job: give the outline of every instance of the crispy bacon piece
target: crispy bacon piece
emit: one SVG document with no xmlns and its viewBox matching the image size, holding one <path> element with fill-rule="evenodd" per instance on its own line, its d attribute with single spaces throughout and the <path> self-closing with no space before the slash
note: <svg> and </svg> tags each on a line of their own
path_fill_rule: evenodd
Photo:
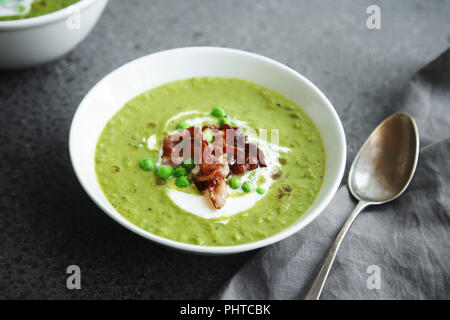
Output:
<svg viewBox="0 0 450 320">
<path fill-rule="evenodd" d="M 195 127 L 190 127 L 174 134 L 166 137 L 163 141 L 163 145 L 162 160 L 163 164 L 171 165 L 174 169 L 180 166 L 184 160 L 194 158 L 194 154 L 195 155 L 200 158 L 202 153 L 201 150 L 202 146 L 201 141 L 203 135 L 199 128 Z M 188 150 L 187 154 L 183 153 Z"/>
<path fill-rule="evenodd" d="M 267 167 L 264 156 L 263 152 L 255 145 L 248 142 L 245 146 L 245 153 L 244 151 L 245 159 L 245 163 L 234 163 L 229 166 L 233 174 L 237 175 L 241 175 L 249 171 L 254 170 L 258 167 Z M 239 149 L 238 152 L 242 152 Z"/>
<path fill-rule="evenodd" d="M 229 166 L 226 160 L 226 154 L 223 154 L 220 158 L 216 158 L 213 163 L 208 163 L 208 161 L 203 161 L 200 165 L 200 172 L 194 177 L 197 187 L 201 190 L 208 189 L 211 201 L 213 205 L 216 209 L 222 208 L 225 204 L 228 194 L 226 186 L 226 178 L 229 173 Z"/>
<path fill-rule="evenodd" d="M 263 153 L 256 145 L 247 142 L 247 137 L 240 128 L 223 125 L 220 127 L 213 125 L 205 125 L 201 129 L 196 127 L 190 127 L 165 138 L 163 142 L 162 163 L 170 165 L 175 168 L 181 165 L 184 160 L 189 159 L 194 159 L 194 163 L 199 164 L 200 170 L 194 178 L 194 182 L 200 191 L 208 189 L 209 195 L 213 206 L 217 209 L 222 208 L 225 204 L 228 196 L 226 179 L 232 173 L 237 175 L 241 175 L 248 171 L 267 166 Z M 202 131 L 206 129 L 212 130 L 214 136 L 214 140 L 211 144 L 204 139 Z"/>
<path fill-rule="evenodd" d="M 227 183 L 225 179 L 224 179 L 212 185 L 210 185 L 208 189 L 211 201 L 213 205 L 216 209 L 218 209 L 222 208 L 225 204 L 228 197 Z"/>
</svg>

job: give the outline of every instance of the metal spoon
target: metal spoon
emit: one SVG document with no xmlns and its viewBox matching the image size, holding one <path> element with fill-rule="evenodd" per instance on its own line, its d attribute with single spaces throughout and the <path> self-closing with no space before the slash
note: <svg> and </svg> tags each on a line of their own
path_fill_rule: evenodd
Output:
<svg viewBox="0 0 450 320">
<path fill-rule="evenodd" d="M 391 116 L 383 121 L 372 133 L 361 148 L 353 162 L 349 172 L 348 185 L 350 192 L 359 202 L 341 229 L 334 242 L 330 248 L 321 268 L 305 298 L 307 300 L 315 300 L 319 298 L 332 265 L 342 241 L 354 220 L 363 209 L 370 205 L 377 205 L 389 202 L 400 196 L 408 186 L 414 174 L 418 160 L 419 142 L 419 135 L 415 122 L 409 115 L 399 113 Z"/>
</svg>

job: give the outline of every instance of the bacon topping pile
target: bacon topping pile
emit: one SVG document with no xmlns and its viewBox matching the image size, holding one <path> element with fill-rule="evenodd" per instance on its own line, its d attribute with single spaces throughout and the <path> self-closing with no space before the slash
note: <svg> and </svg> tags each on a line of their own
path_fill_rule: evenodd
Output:
<svg viewBox="0 0 450 320">
<path fill-rule="evenodd" d="M 222 208 L 225 204 L 228 196 L 227 187 L 227 179 L 231 174 L 240 175 L 257 168 L 267 166 L 263 152 L 254 144 L 248 143 L 247 138 L 240 128 L 230 126 L 226 124 L 219 127 L 212 125 L 206 125 L 201 128 L 197 127 L 191 127 L 166 137 L 163 142 L 162 162 L 176 168 L 180 166 L 186 159 L 193 159 L 195 164 L 199 165 L 199 171 L 193 178 L 198 189 L 202 191 L 207 189 L 213 206 L 217 209 Z M 210 129 L 214 137 L 213 142 L 208 142 L 202 131 Z"/>
</svg>

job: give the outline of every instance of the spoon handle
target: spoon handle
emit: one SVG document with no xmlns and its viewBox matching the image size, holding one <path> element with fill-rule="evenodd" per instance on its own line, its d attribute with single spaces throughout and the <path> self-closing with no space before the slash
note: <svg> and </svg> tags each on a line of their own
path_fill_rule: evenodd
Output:
<svg viewBox="0 0 450 320">
<path fill-rule="evenodd" d="M 343 239 L 353 222 L 358 215 L 368 204 L 368 203 L 364 201 L 360 201 L 344 224 L 337 236 L 332 245 L 329 249 L 326 257 L 314 281 L 305 298 L 305 300 L 318 300 L 320 296 L 330 270 Z"/>
</svg>

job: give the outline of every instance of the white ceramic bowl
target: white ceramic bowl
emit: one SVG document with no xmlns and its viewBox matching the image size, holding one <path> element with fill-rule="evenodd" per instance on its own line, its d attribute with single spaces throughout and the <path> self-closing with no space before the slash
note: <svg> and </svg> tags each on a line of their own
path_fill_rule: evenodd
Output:
<svg viewBox="0 0 450 320">
<path fill-rule="evenodd" d="M 30 67 L 51 61 L 60 57 L 71 50 L 87 36 L 98 20 L 108 1 L 109 0 L 82 0 L 66 8 L 44 15 L 32 18 L 26 19 L 7 21 L 0 21 L 0 69 L 14 69 Z"/>
<path fill-rule="evenodd" d="M 72 122 L 69 141 L 70 154 L 74 170 L 82 186 L 95 203 L 112 218 L 135 233 L 161 244 L 180 250 L 202 254 L 226 254 L 242 252 L 270 245 L 287 237 L 300 230 L 312 221 L 323 211 L 334 195 L 340 183 L 344 171 L 346 155 L 346 145 L 344 132 L 339 117 L 331 104 L 320 90 L 304 77 L 295 71 L 273 60 L 254 54 L 238 50 L 212 47 L 192 47 L 175 49 L 152 54 L 133 61 L 121 67 L 108 75 L 92 88 L 80 104 Z M 309 209 L 297 222 L 274 236 L 255 242 L 233 246 L 202 246 L 183 243 L 167 239 L 150 233 L 134 225 L 120 215 L 104 196 L 96 178 L 94 159 L 95 150 L 98 138 L 109 119 L 129 100 L 147 90 L 172 81 L 203 76 L 227 77 L 244 79 L 274 89 L 302 107 L 315 123 L 321 134 L 326 152 L 326 170 L 322 188 L 315 201 Z"/>
</svg>

